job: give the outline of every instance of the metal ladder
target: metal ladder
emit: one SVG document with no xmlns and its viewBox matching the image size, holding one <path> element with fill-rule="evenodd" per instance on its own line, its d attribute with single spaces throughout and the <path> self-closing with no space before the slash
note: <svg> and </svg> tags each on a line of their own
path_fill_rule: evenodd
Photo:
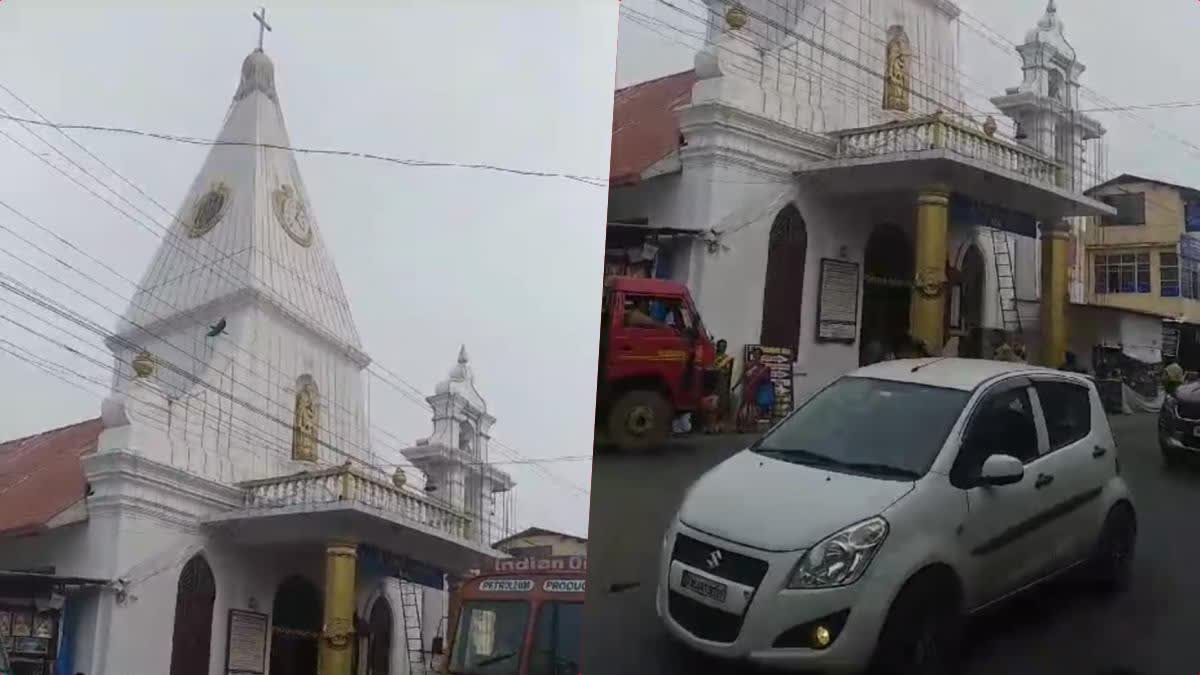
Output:
<svg viewBox="0 0 1200 675">
<path fill-rule="evenodd" d="M 400 585 L 403 625 L 404 623 L 405 642 L 409 665 L 409 672 L 415 675 L 426 673 L 425 666 L 424 645 L 422 637 L 421 610 L 420 605 L 421 590 L 417 585 L 406 581 L 401 581 Z"/>
<path fill-rule="evenodd" d="M 997 280 L 997 287 L 1000 313 L 1004 331 L 1008 335 L 1019 335 L 1023 332 L 1015 284 L 1015 268 L 1013 264 L 1013 258 L 1008 245 L 1009 241 L 1007 233 L 994 227 L 989 227 L 993 247 L 993 259 Z"/>
</svg>

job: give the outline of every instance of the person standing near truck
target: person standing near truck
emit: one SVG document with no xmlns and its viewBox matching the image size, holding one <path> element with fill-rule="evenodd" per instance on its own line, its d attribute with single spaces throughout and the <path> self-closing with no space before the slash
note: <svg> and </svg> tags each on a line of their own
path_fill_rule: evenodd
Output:
<svg viewBox="0 0 1200 675">
<path fill-rule="evenodd" d="M 714 392 L 717 398 L 713 427 L 716 434 L 724 431 L 732 410 L 731 403 L 731 393 L 733 376 L 734 358 L 727 353 L 727 340 L 721 339 L 715 343 L 715 356 L 713 364 L 713 370 L 715 374 L 715 388 Z"/>
</svg>

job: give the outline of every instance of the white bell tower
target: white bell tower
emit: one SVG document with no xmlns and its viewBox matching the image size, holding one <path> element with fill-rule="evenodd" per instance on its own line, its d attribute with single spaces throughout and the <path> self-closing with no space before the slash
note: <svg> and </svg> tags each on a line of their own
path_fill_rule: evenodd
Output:
<svg viewBox="0 0 1200 675">
<path fill-rule="evenodd" d="M 1064 34 L 1064 24 L 1058 14 L 1055 0 L 1049 0 L 1045 13 L 1017 48 L 1022 61 L 1023 80 L 1020 85 L 1007 89 L 1004 95 L 992 99 L 992 103 L 1017 124 L 1016 138 L 1022 144 L 1056 160 L 1062 166 L 1061 187 L 1077 191 L 1084 190 L 1084 141 L 1102 138 L 1106 131 L 1099 122 L 1079 111 L 1080 75 L 1086 70 Z"/>
</svg>

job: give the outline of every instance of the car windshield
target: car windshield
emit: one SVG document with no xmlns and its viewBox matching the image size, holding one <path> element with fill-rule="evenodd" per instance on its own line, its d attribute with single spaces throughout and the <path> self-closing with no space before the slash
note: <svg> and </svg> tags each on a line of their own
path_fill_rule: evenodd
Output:
<svg viewBox="0 0 1200 675">
<path fill-rule="evenodd" d="M 528 671 L 529 675 L 575 675 L 580 671 L 580 651 L 582 602 L 568 602 L 555 601 L 544 603 L 540 606 L 531 651 Z"/>
<path fill-rule="evenodd" d="M 516 675 L 519 671 L 521 654 L 530 612 L 529 602 L 523 601 L 467 601 L 464 605 L 459 619 L 450 667 L 450 671 L 458 675 Z"/>
<path fill-rule="evenodd" d="M 886 478 L 913 480 L 926 473 L 971 395 L 968 391 L 858 377 L 844 377 L 820 392 L 752 447 L 753 452 L 785 461 Z"/>
</svg>

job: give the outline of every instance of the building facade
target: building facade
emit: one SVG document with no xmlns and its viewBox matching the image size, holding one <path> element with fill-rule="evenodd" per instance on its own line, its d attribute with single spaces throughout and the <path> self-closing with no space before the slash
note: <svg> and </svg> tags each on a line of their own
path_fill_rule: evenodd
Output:
<svg viewBox="0 0 1200 675">
<path fill-rule="evenodd" d="M 863 363 L 872 342 L 893 342 L 908 332 L 937 354 L 956 336 L 961 355 L 986 356 L 1000 339 L 1025 341 L 1046 362 L 1059 362 L 1066 349 L 1065 311 L 1069 292 L 1070 236 L 1075 218 L 1113 213 L 1113 208 L 1083 194 L 1085 148 L 1104 134 L 1101 126 L 1076 110 L 1081 65 L 1063 35 L 1063 25 L 1053 0 L 1020 47 L 1022 82 L 992 100 L 1017 129 L 1012 140 L 999 135 L 997 120 L 964 114 L 954 38 L 959 9 L 948 0 L 890 0 L 860 4 L 858 16 L 848 7 L 800 2 L 742 2 L 737 7 L 711 0 L 708 43 L 696 56 L 694 70 L 628 87 L 616 92 L 606 272 L 651 275 L 684 281 L 695 295 L 707 328 L 738 354 L 743 345 L 760 344 L 794 349 L 798 398 Z"/>
<path fill-rule="evenodd" d="M 22 648 L 21 658 L 32 664 L 42 650 L 42 671 L 99 675 L 219 675 L 230 671 L 298 675 L 404 674 L 425 672 L 441 609 L 425 606 L 425 596 L 440 597 L 450 580 L 505 555 L 489 546 L 506 514 L 491 496 L 513 484 L 502 472 L 479 470 L 491 419 L 472 388 L 465 350 L 449 379 L 433 398 L 436 433 L 449 434 L 445 452 L 470 454 L 472 470 L 445 474 L 414 455 L 413 466 L 388 469 L 370 443 L 362 373 L 371 361 L 362 348 L 335 266 L 322 240 L 283 120 L 273 64 L 261 48 L 247 56 L 217 144 L 211 149 L 117 330 L 106 337 L 114 358 L 112 387 L 98 418 L 0 446 L 0 601 L 0 636 Z"/>
</svg>

